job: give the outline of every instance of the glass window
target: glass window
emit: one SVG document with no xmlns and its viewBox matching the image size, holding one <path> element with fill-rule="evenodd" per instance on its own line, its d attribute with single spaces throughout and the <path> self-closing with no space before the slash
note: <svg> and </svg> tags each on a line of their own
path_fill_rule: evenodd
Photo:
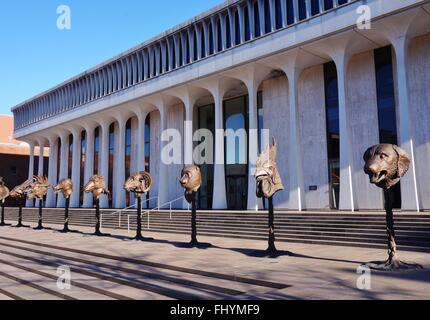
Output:
<svg viewBox="0 0 430 320">
<path fill-rule="evenodd" d="M 330 207 L 333 209 L 339 209 L 340 184 L 340 163 L 339 159 L 340 155 L 339 117 L 339 107 L 338 90 L 337 71 L 334 62 L 331 62 L 324 65 L 325 88 L 327 133 L 327 139 L 328 159 L 330 191 L 329 195 L 330 199 Z"/>
<path fill-rule="evenodd" d="M 109 196 L 109 206 L 113 208 L 113 196 L 112 198 L 113 191 L 112 193 L 113 187 L 113 168 L 114 162 L 115 142 L 115 125 L 116 124 L 112 123 L 109 128 L 109 171 L 108 188 L 111 192 Z"/>
<path fill-rule="evenodd" d="M 130 118 L 127 122 L 126 126 L 125 139 L 125 177 L 127 180 L 129 176 L 130 178 L 131 172 L 131 159 L 132 139 L 131 120 Z M 126 207 L 130 206 L 130 193 L 126 192 Z"/>
<path fill-rule="evenodd" d="M 254 4 L 254 31 L 255 37 L 259 37 L 261 34 L 260 26 L 260 22 L 259 7 L 258 2 L 257 0 Z"/>
<path fill-rule="evenodd" d="M 265 33 L 269 33 L 272 31 L 271 28 L 271 18 L 272 20 L 271 14 L 269 0 L 264 0 L 264 7 L 265 25 Z"/>
<path fill-rule="evenodd" d="M 240 44 L 241 40 L 241 27 L 240 22 L 239 13 L 240 12 L 236 11 L 234 17 L 235 15 L 235 43 L 236 45 Z M 247 10 L 246 7 L 245 10 Z"/>
<path fill-rule="evenodd" d="M 212 209 L 213 198 L 214 172 L 213 158 L 211 163 L 206 163 L 199 165 L 202 173 L 202 185 L 199 191 L 198 202 L 199 208 L 204 209 Z M 198 129 L 206 129 L 210 131 L 214 136 L 215 128 L 215 122 L 214 113 L 215 115 L 214 105 L 203 106 L 198 108 Z"/>
<path fill-rule="evenodd" d="M 209 28 L 208 26 L 209 32 L 209 54 L 213 54 L 214 52 L 214 41 L 213 28 L 212 23 L 209 23 Z"/>
<path fill-rule="evenodd" d="M 294 13 L 294 0 L 286 0 L 287 8 L 287 24 L 289 25 L 294 24 L 295 20 Z"/>
<path fill-rule="evenodd" d="M 306 0 L 299 0 L 298 2 L 299 8 L 298 13 L 299 11 L 299 20 L 302 20 L 307 18 L 307 11 L 306 4 Z"/>
<path fill-rule="evenodd" d="M 333 1 L 335 0 L 324 0 L 324 4 L 325 10 L 328 10 L 333 8 L 334 7 L 334 3 Z"/>
<path fill-rule="evenodd" d="M 229 15 L 226 15 L 225 24 L 226 22 L 225 28 L 226 26 L 226 47 L 229 48 L 232 46 L 232 42 L 231 31 L 230 19 Z"/>
<path fill-rule="evenodd" d="M 244 11 L 245 29 L 245 41 L 249 41 L 251 38 L 251 30 L 250 19 L 249 8 L 247 5 L 245 8 L 244 6 Z"/>
<path fill-rule="evenodd" d="M 282 20 L 283 16 L 282 13 L 281 2 L 282 0 L 275 0 L 275 5 L 276 23 L 276 29 L 278 29 L 282 28 Z M 284 1 L 286 0 L 283 0 Z"/>
<path fill-rule="evenodd" d="M 70 135 L 69 138 L 69 142 L 68 159 L 68 178 L 71 178 L 72 174 L 72 169 L 73 151 L 73 135 Z"/>
<path fill-rule="evenodd" d="M 79 188 L 80 192 L 79 199 L 80 207 L 82 207 L 83 203 L 83 198 L 84 194 L 82 188 L 86 182 L 84 181 L 85 177 L 85 172 L 86 152 L 86 133 L 84 130 L 81 134 L 81 150 L 80 169 L 80 184 Z"/>
<path fill-rule="evenodd" d="M 375 50 L 374 54 L 375 58 L 376 77 L 377 97 L 379 124 L 380 142 L 383 143 L 398 144 L 397 132 L 396 109 L 394 86 L 394 82 L 391 47 L 390 46 Z"/>
<path fill-rule="evenodd" d="M 100 129 L 98 126 L 95 130 L 94 150 L 94 174 L 97 175 L 98 175 L 98 170 L 100 145 Z"/>
<path fill-rule="evenodd" d="M 320 13 L 319 2 L 319 0 L 311 0 L 311 13 L 312 15 L 316 15 Z"/>
</svg>

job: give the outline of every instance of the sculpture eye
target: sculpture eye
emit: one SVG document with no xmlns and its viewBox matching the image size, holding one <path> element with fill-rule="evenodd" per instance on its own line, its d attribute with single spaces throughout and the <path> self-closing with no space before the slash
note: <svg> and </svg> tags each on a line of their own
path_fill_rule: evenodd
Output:
<svg viewBox="0 0 430 320">
<path fill-rule="evenodd" d="M 383 159 L 387 158 L 387 155 L 383 153 L 381 154 L 380 155 L 380 159 Z"/>
</svg>

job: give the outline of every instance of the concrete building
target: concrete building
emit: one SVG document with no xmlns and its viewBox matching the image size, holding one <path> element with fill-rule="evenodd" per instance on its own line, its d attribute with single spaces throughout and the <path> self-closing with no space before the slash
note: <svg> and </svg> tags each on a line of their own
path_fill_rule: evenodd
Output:
<svg viewBox="0 0 430 320">
<path fill-rule="evenodd" d="M 76 185 L 82 185 L 94 172 L 107 178 L 113 196 L 102 198 L 102 207 L 124 208 L 134 202 L 123 190 L 123 183 L 130 172 L 147 169 L 154 177 L 155 183 L 150 195 L 150 206 L 162 205 L 181 197 L 183 192 L 177 182 L 182 164 L 167 164 L 160 160 L 161 151 L 168 143 L 160 138 L 165 129 L 176 128 L 181 133 L 183 162 L 189 163 L 194 144 L 193 131 L 203 128 L 213 132 L 219 129 L 268 129 L 278 143 L 278 163 L 286 190 L 275 197 L 277 208 L 302 211 L 311 209 L 370 210 L 383 209 L 382 192 L 370 184 L 362 171 L 362 155 L 368 147 L 381 142 L 394 142 L 407 150 L 413 157 L 411 168 L 398 191 L 397 203 L 402 209 L 416 211 L 430 209 L 430 89 L 430 1 L 403 0 L 229 0 L 216 7 L 13 108 L 15 119 L 15 137 L 28 142 L 32 146 L 50 146 L 49 181 L 53 183 L 70 176 Z M 259 138 L 248 134 L 247 141 L 228 149 L 222 135 L 214 135 L 214 164 L 202 165 L 204 181 L 199 197 L 200 208 L 254 210 L 262 205 L 255 197 L 254 165 L 248 160 L 257 157 Z M 76 191 L 71 200 L 71 207 L 92 207 L 92 197 Z M 46 203 L 51 207 L 63 207 L 64 200 L 50 192 Z M 363 17 L 371 16 L 371 26 L 363 24 Z"/>
<path fill-rule="evenodd" d="M 13 137 L 14 120 L 12 116 L 4 115 L 0 115 L 0 175 L 9 189 L 11 189 L 20 184 L 29 178 L 29 174 L 34 175 L 38 175 L 40 169 L 41 175 L 47 175 L 48 171 L 48 160 L 49 152 L 48 147 L 44 149 L 42 161 L 39 163 L 40 155 L 39 147 L 33 149 L 35 159 L 32 170 L 29 171 L 30 149 L 29 145 L 25 142 L 14 140 Z M 13 199 L 9 198 L 6 201 L 6 206 L 14 206 L 18 204 Z"/>
</svg>

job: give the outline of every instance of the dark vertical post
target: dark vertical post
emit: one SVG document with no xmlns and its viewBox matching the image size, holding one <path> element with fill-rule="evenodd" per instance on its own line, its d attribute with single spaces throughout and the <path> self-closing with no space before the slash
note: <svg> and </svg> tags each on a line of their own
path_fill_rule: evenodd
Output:
<svg viewBox="0 0 430 320">
<path fill-rule="evenodd" d="M 269 208 L 268 216 L 269 226 L 269 232 L 268 247 L 268 251 L 271 252 L 277 252 L 277 250 L 275 244 L 275 233 L 274 218 L 274 214 L 273 197 L 268 198 Z"/>
<path fill-rule="evenodd" d="M 0 226 L 4 226 L 6 225 L 5 222 L 5 201 L 2 201 L 1 208 L 1 221 Z"/>
<path fill-rule="evenodd" d="M 191 201 L 192 208 L 191 227 L 191 244 L 194 245 L 198 245 L 197 234 L 197 218 L 196 199 L 196 194 L 194 191 L 192 194 L 192 203 Z"/>
<path fill-rule="evenodd" d="M 388 246 L 389 252 L 388 250 L 389 257 L 388 262 L 390 263 L 397 260 L 397 248 L 395 238 L 394 219 L 393 214 L 393 210 L 395 191 L 391 189 L 387 190 L 384 190 L 385 205 L 386 215 L 387 230 L 388 240 Z"/>
<path fill-rule="evenodd" d="M 137 204 L 137 217 L 136 236 L 136 240 L 143 240 L 142 231 L 141 233 L 142 225 L 142 209 L 141 196 L 140 194 L 136 194 Z"/>
<path fill-rule="evenodd" d="M 23 227 L 22 220 L 22 209 L 23 205 L 22 200 L 19 200 L 19 208 L 18 219 L 18 223 L 16 227 L 20 228 Z"/>
<path fill-rule="evenodd" d="M 41 199 L 39 199 L 39 203 L 38 218 L 38 226 L 34 229 L 37 230 L 42 230 L 43 228 L 43 212 L 42 214 L 43 208 L 43 198 Z"/>
<path fill-rule="evenodd" d="M 70 232 L 69 227 L 69 214 L 70 198 L 66 198 L 65 209 L 64 227 L 62 231 L 63 232 L 65 233 Z"/>
<path fill-rule="evenodd" d="M 95 231 L 95 235 L 99 236 L 103 234 L 101 233 L 100 228 L 100 200 L 98 199 L 95 200 L 96 210 L 96 222 Z"/>
</svg>

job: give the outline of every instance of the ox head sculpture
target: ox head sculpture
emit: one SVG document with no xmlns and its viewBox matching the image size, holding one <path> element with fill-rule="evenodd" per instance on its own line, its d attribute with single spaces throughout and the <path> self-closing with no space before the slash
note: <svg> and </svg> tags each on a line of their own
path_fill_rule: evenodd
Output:
<svg viewBox="0 0 430 320">
<path fill-rule="evenodd" d="M 5 200 L 9 197 L 10 193 L 10 191 L 5 184 L 3 180 L 3 177 L 0 177 L 0 202 L 4 203 Z"/>
</svg>

